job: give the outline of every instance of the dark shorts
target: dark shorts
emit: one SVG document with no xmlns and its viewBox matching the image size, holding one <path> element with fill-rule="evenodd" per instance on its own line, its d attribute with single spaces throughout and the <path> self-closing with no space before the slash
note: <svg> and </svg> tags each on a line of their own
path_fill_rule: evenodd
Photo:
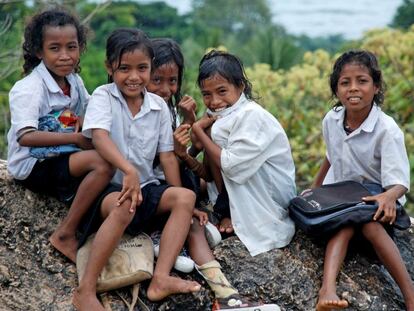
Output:
<svg viewBox="0 0 414 311">
<path fill-rule="evenodd" d="M 136 235 L 143 231 L 146 231 L 149 227 L 156 213 L 160 201 L 163 194 L 170 186 L 163 184 L 159 185 L 152 183 L 145 186 L 141 189 L 143 200 L 141 204 L 137 209 L 133 219 L 126 229 L 125 232 L 132 235 Z M 108 185 L 97 199 L 94 204 L 85 216 L 81 227 L 82 235 L 80 239 L 79 247 L 85 242 L 87 237 L 98 230 L 103 221 L 100 213 L 102 202 L 106 196 L 114 192 L 119 192 L 123 189 L 121 185 L 112 183 Z"/>
<path fill-rule="evenodd" d="M 200 197 L 200 177 L 199 177 L 192 171 L 182 163 L 180 165 L 180 175 L 183 187 L 191 190 L 196 194 L 197 202 L 199 201 Z"/>
<path fill-rule="evenodd" d="M 75 177 L 70 175 L 69 160 L 70 155 L 68 154 L 54 158 L 46 159 L 42 161 L 37 161 L 30 174 L 25 180 L 17 180 L 15 181 L 32 191 L 38 193 L 43 193 L 57 197 L 61 201 L 66 202 L 70 202 L 74 197 L 83 177 Z"/>
</svg>

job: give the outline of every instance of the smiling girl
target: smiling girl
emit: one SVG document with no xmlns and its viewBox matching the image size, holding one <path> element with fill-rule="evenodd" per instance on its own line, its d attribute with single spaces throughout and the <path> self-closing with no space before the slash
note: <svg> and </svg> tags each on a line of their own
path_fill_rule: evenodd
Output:
<svg viewBox="0 0 414 311">
<path fill-rule="evenodd" d="M 347 252 L 349 242 L 354 235 L 365 238 L 373 247 L 377 255 L 400 287 L 406 303 L 407 310 L 414 311 L 414 287 L 395 243 L 390 235 L 396 216 L 396 201 L 405 202 L 404 195 L 409 188 L 409 165 L 402 132 L 392 118 L 381 111 L 380 105 L 384 102 L 384 85 L 376 57 L 369 51 L 349 51 L 340 56 L 335 62 L 330 79 L 331 94 L 338 100 L 335 106 L 323 119 L 323 134 L 327 149 L 327 155 L 314 182 L 313 187 L 317 187 L 324 183 L 331 183 L 352 180 L 364 183 L 370 189 L 372 196 L 361 198 L 367 201 L 377 201 L 378 208 L 371 222 L 355 227 L 344 227 L 330 237 L 325 254 L 323 281 L 316 309 L 320 311 L 346 308 L 349 302 L 339 298 L 336 292 L 336 279 Z"/>
<path fill-rule="evenodd" d="M 54 195 L 63 201 L 71 203 L 68 214 L 49 239 L 50 243 L 59 251 L 74 262 L 76 258 L 78 243 L 75 234 L 81 219 L 98 195 L 106 186 L 110 180 L 113 172 L 109 164 L 101 158 L 93 148 L 91 141 L 82 135 L 79 130 L 82 126 L 82 120 L 88 94 L 79 75 L 80 54 L 86 47 L 86 30 L 75 17 L 64 11 L 55 9 L 43 12 L 34 16 L 25 29 L 23 48 L 25 77 L 14 85 L 10 92 L 11 127 L 8 134 L 8 170 L 15 179 L 30 190 Z M 78 110 L 76 132 L 50 132 L 38 130 L 40 118 L 50 114 L 61 114 L 68 111 L 72 114 Z M 30 147 L 60 146 L 59 145 L 75 144 L 83 151 L 38 160 L 30 154 Z"/>
<path fill-rule="evenodd" d="M 195 201 L 194 192 L 181 187 L 178 165 L 174 152 L 170 113 L 166 103 L 160 96 L 147 92 L 146 87 L 150 80 L 152 61 L 154 55 L 151 43 L 147 36 L 140 29 L 116 29 L 108 38 L 106 48 L 106 68 L 111 83 L 97 88 L 92 95 L 86 114 L 83 131 L 86 136 L 91 137 L 98 153 L 117 169 L 111 183 L 97 201 L 88 233 L 97 230 L 91 249 L 84 275 L 78 287 L 74 292 L 73 303 L 78 310 L 105 310 L 96 297 L 96 284 L 98 277 L 124 232 L 135 235 L 147 228 L 148 224 L 162 214 L 167 215 L 167 220 L 161 235 L 159 254 L 153 277 L 147 290 L 147 297 L 153 301 L 161 300 L 170 294 L 187 293 L 201 290 L 198 283 L 171 276 L 170 272 L 187 236 L 190 227 Z M 157 152 L 168 184 L 160 184 L 154 173 L 153 162 Z"/>
<path fill-rule="evenodd" d="M 294 180 L 295 170 L 288 140 L 283 128 L 275 118 L 252 99 L 251 83 L 246 78 L 241 61 L 232 54 L 213 50 L 202 58 L 199 68 L 198 83 L 202 94 L 204 103 L 208 109 L 207 115 L 193 124 L 192 130 L 202 144 L 213 171 L 221 171 L 222 182 L 228 194 L 231 222 L 235 232 L 253 256 L 272 249 L 286 246 L 291 240 L 295 231 L 293 221 L 289 218 L 287 209 L 289 202 L 295 195 L 295 184 Z M 220 181 L 216 181 L 219 191 L 223 190 Z M 211 126 L 211 138 L 205 131 Z"/>
</svg>

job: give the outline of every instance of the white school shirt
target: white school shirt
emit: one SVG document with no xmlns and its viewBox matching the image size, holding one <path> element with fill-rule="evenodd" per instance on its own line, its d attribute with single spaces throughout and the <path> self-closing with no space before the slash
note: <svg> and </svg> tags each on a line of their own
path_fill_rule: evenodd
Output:
<svg viewBox="0 0 414 311">
<path fill-rule="evenodd" d="M 287 208 L 291 199 L 296 195 L 295 180 L 295 170 L 290 147 L 286 134 L 277 120 L 268 112 L 256 103 L 249 100 L 242 94 L 239 100 L 231 107 L 223 111 L 220 118 L 212 125 L 212 140 L 221 147 L 221 169 L 226 188 L 229 195 L 232 224 L 237 235 L 253 256 L 272 249 L 286 246 L 291 240 L 295 232 L 294 222 L 289 218 Z"/>
<path fill-rule="evenodd" d="M 57 111 L 65 109 L 70 109 L 75 112 L 78 104 L 82 105 L 80 110 L 83 114 L 89 95 L 79 75 L 71 73 L 66 77 L 70 85 L 70 97 L 63 94 L 63 92 L 49 72 L 42 61 L 29 75 L 15 83 L 9 94 L 9 98 L 11 117 L 11 127 L 7 135 L 8 143 L 8 171 L 15 179 L 24 180 L 29 176 L 37 160 L 36 158 L 30 156 L 30 147 L 21 146 L 17 141 L 17 133 L 22 129 L 28 127 L 38 128 L 38 119 L 52 111 Z"/>
<path fill-rule="evenodd" d="M 124 98 L 114 83 L 98 87 L 93 93 L 87 109 L 83 126 L 83 134 L 87 137 L 92 138 L 92 129 L 103 129 L 109 132 L 110 137 L 126 160 L 130 162 L 137 170 L 139 175 L 141 187 L 152 182 L 159 183 L 154 174 L 153 169 L 153 161 L 156 153 L 174 151 L 170 113 L 166 103 L 162 98 L 152 93 L 144 91 L 144 99 L 140 112 L 133 117 Z M 123 173 L 118 169 L 111 181 L 122 184 L 123 178 Z"/>
<path fill-rule="evenodd" d="M 331 165 L 327 175 L 324 181 L 325 184 L 347 180 L 352 180 L 360 182 L 374 182 L 380 184 L 385 188 L 398 184 L 403 186 L 409 190 L 410 182 L 410 174 L 409 163 L 405 146 L 403 133 L 393 119 L 381 111 L 380 107 L 374 104 L 368 116 L 362 124 L 350 134 L 346 135 L 343 125 L 345 113 L 344 107 L 338 111 L 330 110 L 323 120 L 323 136 L 326 144 L 327 152 L 327 157 Z M 402 204 L 406 201 L 404 196 L 399 200 Z"/>
</svg>

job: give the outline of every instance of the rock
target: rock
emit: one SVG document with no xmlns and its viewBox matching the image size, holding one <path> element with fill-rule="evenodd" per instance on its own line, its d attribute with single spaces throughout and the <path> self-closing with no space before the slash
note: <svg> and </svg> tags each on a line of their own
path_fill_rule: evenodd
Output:
<svg viewBox="0 0 414 311">
<path fill-rule="evenodd" d="M 50 246 L 48 238 L 67 211 L 68 207 L 49 197 L 32 193 L 16 184 L 7 174 L 5 161 L 0 160 L 0 310 L 74 310 L 71 304 L 71 291 L 77 284 L 76 267 Z M 322 276 L 324 249 L 323 243 L 316 243 L 298 231 L 289 247 L 251 257 L 237 237 L 232 237 L 225 240 L 215 248 L 214 253 L 232 284 L 243 294 L 254 300 L 279 304 L 282 310 L 314 310 Z M 374 259 L 358 253 L 350 252 L 341 271 L 338 281 L 338 292 L 351 303 L 347 310 L 404 310 L 404 303 L 398 287 L 384 268 Z M 195 294 L 172 296 L 159 303 L 150 303 L 146 298 L 145 294 L 148 282 L 142 284 L 140 296 L 151 310 L 211 310 L 214 296 L 206 284 L 195 271 L 193 274 L 179 276 L 189 279 L 194 279 L 203 284 L 203 289 Z M 397 243 L 412 277 L 414 273 L 414 235 L 412 228 L 404 232 L 396 232 Z M 128 310 L 116 292 L 104 294 L 105 300 L 109 301 L 113 310 Z M 129 289 L 124 289 L 118 293 L 130 300 Z M 140 310 L 138 306 L 134 310 Z"/>
</svg>

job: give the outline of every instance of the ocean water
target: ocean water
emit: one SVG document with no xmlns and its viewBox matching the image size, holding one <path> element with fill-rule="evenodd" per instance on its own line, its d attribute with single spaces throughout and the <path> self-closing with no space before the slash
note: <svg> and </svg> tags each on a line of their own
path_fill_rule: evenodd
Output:
<svg viewBox="0 0 414 311">
<path fill-rule="evenodd" d="M 297 35 L 304 34 L 311 37 L 341 34 L 348 39 L 356 39 L 362 36 L 364 32 L 370 29 L 386 27 L 392 20 L 397 8 L 403 3 L 403 0 L 352 0 L 350 1 L 338 0 L 268 0 L 269 6 L 273 14 L 273 21 L 284 26 L 289 33 Z M 191 10 L 191 0 L 163 0 L 169 5 L 177 8 L 179 13 L 184 13 Z M 142 2 L 149 2 L 158 0 L 142 0 Z"/>
<path fill-rule="evenodd" d="M 273 20 L 286 28 L 289 33 L 296 34 L 305 34 L 312 37 L 341 34 L 348 39 L 355 39 L 360 37 L 366 30 L 386 27 L 392 20 L 397 8 L 404 2 L 401 0 L 353 0 L 349 1 L 335 0 L 326 1 L 322 0 L 274 0 L 269 2 L 273 13 Z"/>
</svg>

